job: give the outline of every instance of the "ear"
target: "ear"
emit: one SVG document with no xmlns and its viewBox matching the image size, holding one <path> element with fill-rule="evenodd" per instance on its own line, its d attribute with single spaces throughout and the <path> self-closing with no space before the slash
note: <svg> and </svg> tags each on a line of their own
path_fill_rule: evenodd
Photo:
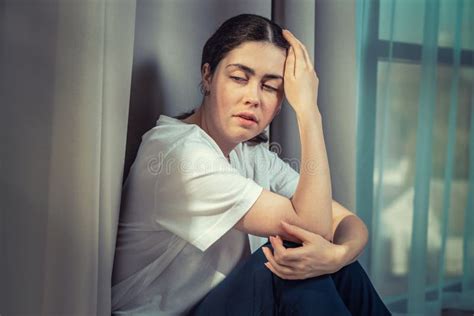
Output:
<svg viewBox="0 0 474 316">
<path fill-rule="evenodd" d="M 201 72 L 201 74 L 203 86 L 207 92 L 208 90 L 209 92 L 211 84 L 212 80 L 212 75 L 209 63 L 205 63 L 202 67 Z"/>
</svg>

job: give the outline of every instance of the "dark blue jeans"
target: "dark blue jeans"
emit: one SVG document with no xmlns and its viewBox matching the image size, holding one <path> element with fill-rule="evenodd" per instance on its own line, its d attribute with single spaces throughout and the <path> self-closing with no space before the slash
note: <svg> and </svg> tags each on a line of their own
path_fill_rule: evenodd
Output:
<svg viewBox="0 0 474 316">
<path fill-rule="evenodd" d="M 188 315 L 192 316 L 225 315 L 247 316 L 254 315 L 322 315 L 326 316 L 335 315 L 375 315 L 379 316 L 391 315 L 377 293 L 367 275 L 358 262 L 350 264 L 333 274 L 320 276 L 302 280 L 284 280 L 273 274 L 264 264 L 267 260 L 260 248 L 243 262 L 236 266 L 226 278 L 213 289 L 197 304 L 193 308 Z M 284 241 L 285 247 L 298 247 L 302 245 L 296 243 Z M 271 243 L 267 242 L 266 246 L 272 249 Z"/>
</svg>

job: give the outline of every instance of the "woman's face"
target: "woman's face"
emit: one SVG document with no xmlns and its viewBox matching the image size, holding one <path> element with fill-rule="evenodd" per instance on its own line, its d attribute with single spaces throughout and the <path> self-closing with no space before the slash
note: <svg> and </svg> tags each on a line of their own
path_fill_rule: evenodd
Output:
<svg viewBox="0 0 474 316">
<path fill-rule="evenodd" d="M 211 77 L 206 69 L 208 69 L 207 64 L 204 68 L 203 79 L 205 87 L 210 90 L 210 94 L 207 98 L 208 107 L 212 112 L 207 119 L 212 121 L 215 135 L 219 135 L 220 141 L 230 145 L 234 145 L 252 138 L 261 133 L 279 111 L 284 96 L 283 85 L 283 77 L 286 54 L 285 50 L 267 42 L 245 42 L 228 53 L 219 63 Z M 255 120 L 247 120 L 241 116 L 253 116 Z"/>
</svg>

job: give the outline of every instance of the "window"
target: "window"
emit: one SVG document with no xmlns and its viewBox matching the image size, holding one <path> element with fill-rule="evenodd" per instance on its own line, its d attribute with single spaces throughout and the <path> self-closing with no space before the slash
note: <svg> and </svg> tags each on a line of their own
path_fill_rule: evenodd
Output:
<svg viewBox="0 0 474 316">
<path fill-rule="evenodd" d="M 371 252 L 370 270 L 376 287 L 382 296 L 389 299 L 402 296 L 408 289 L 408 271 L 411 241 L 413 210 L 415 159 L 417 140 L 419 97 L 421 77 L 421 64 L 425 2 L 412 0 L 384 1 L 375 1 L 376 29 L 372 31 L 374 52 L 367 67 L 377 86 L 373 100 L 376 104 L 374 183 L 374 207 L 375 221 L 372 226 L 376 230 Z M 451 106 L 451 91 L 455 73 L 454 63 L 455 23 L 457 10 L 456 1 L 441 0 L 439 15 L 437 81 L 436 102 L 433 130 L 432 161 L 428 223 L 428 245 L 426 278 L 428 287 L 436 285 L 438 281 L 439 262 L 442 236 L 446 161 L 448 146 L 449 113 Z M 474 27 L 474 1 L 465 1 L 461 29 L 461 54 L 457 88 L 457 117 L 454 148 L 454 167 L 451 185 L 451 202 L 449 206 L 449 219 L 445 259 L 445 284 L 454 283 L 462 272 L 462 265 L 464 222 L 468 185 L 468 153 L 470 120 L 474 78 L 474 37 L 472 31 Z"/>
</svg>

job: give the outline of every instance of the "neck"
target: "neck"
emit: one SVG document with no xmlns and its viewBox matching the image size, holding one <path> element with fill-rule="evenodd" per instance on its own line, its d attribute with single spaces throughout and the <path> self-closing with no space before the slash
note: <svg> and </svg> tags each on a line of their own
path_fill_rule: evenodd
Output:
<svg viewBox="0 0 474 316">
<path fill-rule="evenodd" d="M 212 125 L 213 124 L 209 124 L 210 120 L 208 115 L 207 108 L 203 102 L 196 111 L 192 115 L 182 121 L 191 124 L 196 124 L 210 136 L 217 144 L 228 161 L 229 159 L 229 153 L 235 148 L 235 144 L 226 143 Z"/>
</svg>

